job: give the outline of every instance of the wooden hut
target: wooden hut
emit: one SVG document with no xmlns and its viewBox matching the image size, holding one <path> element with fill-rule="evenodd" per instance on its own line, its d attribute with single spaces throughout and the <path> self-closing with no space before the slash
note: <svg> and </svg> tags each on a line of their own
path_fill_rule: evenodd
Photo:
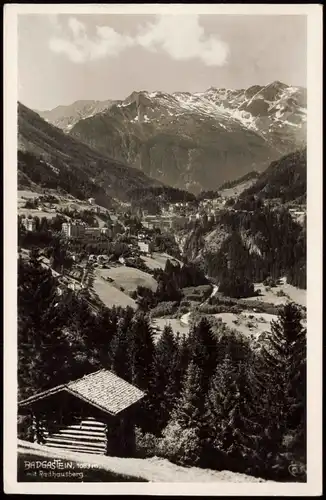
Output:
<svg viewBox="0 0 326 500">
<path fill-rule="evenodd" d="M 33 421 L 33 441 L 46 446 L 81 452 L 101 454 L 115 456 L 131 456 L 134 451 L 134 421 L 139 403 L 145 394 L 136 387 L 107 370 L 103 369 L 87 375 L 79 379 L 42 392 L 20 402 L 18 406 L 20 410 L 31 414 Z"/>
</svg>

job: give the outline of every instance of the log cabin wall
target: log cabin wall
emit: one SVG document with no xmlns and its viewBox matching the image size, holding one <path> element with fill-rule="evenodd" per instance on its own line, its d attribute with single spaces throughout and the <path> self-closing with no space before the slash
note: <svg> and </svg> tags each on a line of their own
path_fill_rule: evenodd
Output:
<svg viewBox="0 0 326 500">
<path fill-rule="evenodd" d="M 38 417 L 34 417 L 34 441 L 44 444 L 49 447 L 65 449 L 79 452 L 101 454 L 106 454 L 107 449 L 106 426 L 104 422 L 97 420 L 93 417 L 84 417 L 80 419 L 76 418 L 74 422 L 68 425 L 49 423 L 46 418 Z"/>
<path fill-rule="evenodd" d="M 80 421 L 62 428 L 58 428 L 57 431 L 53 432 L 46 437 L 45 444 L 51 447 L 62 448 L 80 452 L 102 454 L 106 454 L 106 427 L 104 423 L 91 417 L 81 419 Z"/>
<path fill-rule="evenodd" d="M 133 423 L 129 416 L 130 411 L 125 411 L 121 416 L 111 417 L 95 412 L 90 414 L 89 409 L 81 408 L 76 409 L 71 405 L 69 413 L 66 408 L 50 412 L 43 409 L 34 409 L 33 416 L 33 428 L 34 442 L 51 447 L 58 448 L 87 453 L 102 454 L 112 456 L 132 456 L 134 453 L 135 440 Z"/>
</svg>

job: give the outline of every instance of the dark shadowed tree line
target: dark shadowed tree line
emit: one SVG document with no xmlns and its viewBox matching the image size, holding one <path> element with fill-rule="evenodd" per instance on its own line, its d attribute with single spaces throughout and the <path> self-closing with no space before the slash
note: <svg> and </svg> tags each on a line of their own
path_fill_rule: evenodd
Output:
<svg viewBox="0 0 326 500">
<path fill-rule="evenodd" d="M 237 471 L 278 480 L 292 480 L 287 467 L 293 462 L 305 465 L 306 405 L 306 332 L 301 323 L 301 314 L 294 304 L 285 305 L 272 325 L 269 337 L 261 350 L 254 349 L 248 340 L 239 335 L 213 329 L 205 318 L 193 325 L 188 337 L 176 335 L 167 326 L 156 344 L 147 314 L 120 307 L 102 308 L 95 315 L 81 296 L 69 290 L 58 296 L 57 283 L 49 271 L 41 266 L 37 252 L 33 251 L 30 260 L 18 259 L 18 368 L 19 398 L 25 398 L 37 392 L 68 381 L 100 368 L 110 369 L 146 392 L 141 409 L 137 416 L 137 447 L 139 456 L 163 456 L 176 463 Z M 26 437 L 21 429 L 19 435 Z"/>
<path fill-rule="evenodd" d="M 294 221 L 288 210 L 284 208 L 272 209 L 263 205 L 255 199 L 248 198 L 237 201 L 240 205 L 237 210 L 224 210 L 215 216 L 214 228 L 210 220 L 210 225 L 198 227 L 189 235 L 185 247 L 185 252 L 189 259 L 195 259 L 198 255 L 199 251 L 205 248 L 199 259 L 199 263 L 209 276 L 216 278 L 225 294 L 234 297 L 244 297 L 252 295 L 254 282 L 262 282 L 268 277 L 275 279 L 286 277 L 289 283 L 300 288 L 306 288 L 306 227 Z M 213 250 L 205 246 L 204 236 L 212 229 L 222 233 L 228 233 L 217 250 Z"/>
</svg>

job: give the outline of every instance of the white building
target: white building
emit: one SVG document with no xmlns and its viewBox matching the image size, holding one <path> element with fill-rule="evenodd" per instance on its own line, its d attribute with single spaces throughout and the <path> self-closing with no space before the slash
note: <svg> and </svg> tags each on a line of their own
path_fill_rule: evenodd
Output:
<svg viewBox="0 0 326 500">
<path fill-rule="evenodd" d="M 140 251 L 144 253 L 150 253 L 150 244 L 147 242 L 142 241 L 138 241 L 138 246 Z"/>
<path fill-rule="evenodd" d="M 101 228 L 97 227 L 86 227 L 85 226 L 84 235 L 88 237 L 95 238 L 99 237 L 101 234 Z"/>
<path fill-rule="evenodd" d="M 65 236 L 69 238 L 72 237 L 80 237 L 84 236 L 85 232 L 85 226 L 77 222 L 66 222 L 62 224 L 62 231 L 65 235 Z"/>
<path fill-rule="evenodd" d="M 111 228 L 103 227 L 105 228 L 101 228 L 101 234 L 106 235 L 112 237 L 113 231 Z"/>
<path fill-rule="evenodd" d="M 24 226 L 27 231 L 35 231 L 36 229 L 36 221 L 34 219 L 24 218 L 22 222 Z"/>
<path fill-rule="evenodd" d="M 95 199 L 93 198 L 89 198 L 88 201 L 89 204 L 93 205 L 95 203 Z"/>
</svg>

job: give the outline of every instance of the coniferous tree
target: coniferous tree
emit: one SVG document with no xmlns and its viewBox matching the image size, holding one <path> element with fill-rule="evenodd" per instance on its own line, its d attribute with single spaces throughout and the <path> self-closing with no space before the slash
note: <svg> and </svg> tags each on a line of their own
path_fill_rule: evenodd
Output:
<svg viewBox="0 0 326 500">
<path fill-rule="evenodd" d="M 19 259 L 18 265 L 18 377 L 20 392 L 25 395 L 50 386 L 54 377 L 62 377 L 69 365 L 69 351 L 63 331 L 64 319 L 57 294 L 55 281 L 50 271 L 42 267 L 37 250 L 33 251 L 29 263 Z"/>
<path fill-rule="evenodd" d="M 209 422 L 209 444 L 212 449 L 213 466 L 219 468 L 228 468 L 239 471 L 247 471 L 253 474 L 261 472 L 266 467 L 266 457 L 268 450 L 266 446 L 268 439 L 265 429 L 265 422 L 260 413 L 261 406 L 259 389 L 248 362 L 242 361 L 236 364 L 227 353 L 223 362 L 217 367 L 216 372 L 212 380 L 206 403 L 207 418 Z"/>
<path fill-rule="evenodd" d="M 131 364 L 132 370 L 131 379 L 132 383 L 141 389 L 145 392 L 145 396 L 142 402 L 141 408 L 137 416 L 140 428 L 149 432 L 156 432 L 156 423 L 155 421 L 159 404 L 159 399 L 155 389 L 155 374 L 154 361 L 155 351 L 152 332 L 148 319 L 142 312 L 138 312 L 133 319 L 131 330 Z"/>
<path fill-rule="evenodd" d="M 281 443 L 286 433 L 295 429 L 299 422 L 304 421 L 305 403 L 305 376 L 305 344 L 306 332 L 301 323 L 302 315 L 295 303 L 287 303 L 279 313 L 278 320 L 272 322 L 268 346 L 263 348 L 263 357 L 266 368 L 271 418 L 275 440 Z"/>
<path fill-rule="evenodd" d="M 132 382 L 142 390 L 147 391 L 152 381 L 153 375 L 154 345 L 152 331 L 148 320 L 143 313 L 137 313 L 132 321 L 131 332 L 131 342 L 132 364 Z"/>
<path fill-rule="evenodd" d="M 204 380 L 204 376 L 203 369 L 197 365 L 194 361 L 191 361 L 187 369 L 184 385 L 179 404 L 176 412 L 177 420 L 183 428 L 189 428 L 200 423 L 203 414 L 205 402 L 205 395 L 203 392 L 202 388 Z"/>
<path fill-rule="evenodd" d="M 176 340 L 177 348 L 176 352 L 174 370 L 174 377 L 171 377 L 171 388 L 170 390 L 174 396 L 174 402 L 173 406 L 175 406 L 176 402 L 180 397 L 184 379 L 188 367 L 190 355 L 190 350 L 187 337 L 184 333 L 181 337 L 177 333 Z"/>
<path fill-rule="evenodd" d="M 112 340 L 116 333 L 117 329 L 117 325 L 113 322 L 112 318 L 111 309 L 104 307 L 100 309 L 97 318 L 95 331 L 94 329 L 93 333 L 93 337 L 94 349 L 97 354 L 98 359 L 101 366 L 105 368 L 111 368 L 111 346 Z"/>
<path fill-rule="evenodd" d="M 189 344 L 190 360 L 203 371 L 202 386 L 203 393 L 206 393 L 208 389 L 209 381 L 215 369 L 217 360 L 217 343 L 209 322 L 206 318 L 202 318 L 198 323 L 194 325 L 190 333 L 188 342 Z"/>
<path fill-rule="evenodd" d="M 160 402 L 159 407 L 157 423 L 158 430 L 161 430 L 167 423 L 173 409 L 177 395 L 176 377 L 177 375 L 177 367 L 178 345 L 175 339 L 171 326 L 167 325 L 164 329 L 155 349 L 155 390 Z"/>
<path fill-rule="evenodd" d="M 172 418 L 168 425 L 164 431 L 164 437 L 170 449 L 170 458 L 174 459 L 183 464 L 200 465 L 203 461 L 204 453 L 206 448 L 207 430 L 207 425 L 205 419 L 205 394 L 202 389 L 204 382 L 204 374 L 202 369 L 194 362 L 190 362 L 186 372 L 184 383 L 180 398 L 176 407 L 172 414 Z"/>
<path fill-rule="evenodd" d="M 130 341 L 130 337 L 129 324 L 126 318 L 121 318 L 118 322 L 116 333 L 113 337 L 110 348 L 111 358 L 111 368 L 114 373 L 120 377 L 127 381 L 131 381 L 131 364 Z"/>
</svg>

